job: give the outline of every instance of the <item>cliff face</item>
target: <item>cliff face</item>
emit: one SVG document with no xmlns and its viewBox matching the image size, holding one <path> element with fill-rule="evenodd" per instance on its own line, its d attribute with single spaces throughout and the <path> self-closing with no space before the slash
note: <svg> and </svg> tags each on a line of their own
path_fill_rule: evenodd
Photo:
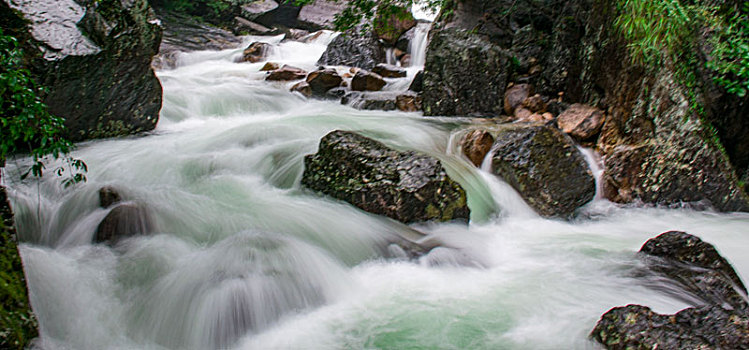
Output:
<svg viewBox="0 0 749 350">
<path fill-rule="evenodd" d="M 625 203 L 634 201 L 670 205 L 685 202 L 705 201 L 722 211 L 749 210 L 749 200 L 738 184 L 739 176 L 746 173 L 749 153 L 749 123 L 744 116 L 749 110 L 747 99 L 731 94 L 713 82 L 713 76 L 704 66 L 710 58 L 709 30 L 697 27 L 694 42 L 689 43 L 696 53 L 687 63 L 667 58 L 659 65 L 634 64 L 628 44 L 615 28 L 619 2 L 615 0 L 598 1 L 584 0 L 563 1 L 551 0 L 457 0 L 448 2 L 436 24 L 432 37 L 439 37 L 452 30 L 489 42 L 493 50 L 502 52 L 507 61 L 503 66 L 508 83 L 531 83 L 538 93 L 552 99 L 560 97 L 567 103 L 579 102 L 599 106 L 608 116 L 596 144 L 605 162 L 604 185 L 605 196 L 612 201 Z M 445 56 L 469 57 L 460 46 L 445 47 L 440 41 L 428 47 L 424 86 L 424 114 L 449 114 L 438 107 L 447 103 L 460 105 L 461 114 L 496 114 L 496 106 L 485 108 L 468 100 L 448 100 L 447 91 L 475 90 L 464 95 L 500 96 L 507 86 L 485 84 L 480 88 L 469 86 L 474 76 L 486 76 L 482 71 L 463 72 L 463 83 L 443 84 L 444 79 L 431 63 Z M 710 5 L 723 8 L 723 14 L 739 10 L 739 2 L 712 1 Z M 684 79 L 684 65 L 690 66 L 690 79 Z"/>
<path fill-rule="evenodd" d="M 146 0 L 121 1 L 115 0 L 37 0 L 31 1 L 7 0 L 0 3 L 0 15 L 3 19 L 3 31 L 22 40 L 28 64 L 36 81 L 48 90 L 43 99 L 52 114 L 64 117 L 69 139 L 79 141 L 86 139 L 119 136 L 151 130 L 156 126 L 162 100 L 161 86 L 150 66 L 151 58 L 157 53 L 161 37 L 161 28 Z"/>
</svg>

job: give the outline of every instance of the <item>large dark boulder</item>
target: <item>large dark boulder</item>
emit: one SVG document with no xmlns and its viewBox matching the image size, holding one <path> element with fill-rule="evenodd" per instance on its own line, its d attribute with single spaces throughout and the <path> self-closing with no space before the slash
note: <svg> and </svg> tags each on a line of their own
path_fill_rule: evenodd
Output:
<svg viewBox="0 0 749 350">
<path fill-rule="evenodd" d="M 317 154 L 305 156 L 305 168 L 302 178 L 302 185 L 310 189 L 350 203 L 368 212 L 386 216 L 405 223 L 428 221 L 468 220 L 470 211 L 467 205 L 465 191 L 447 175 L 438 159 L 414 152 L 400 152 L 389 148 L 379 142 L 352 132 L 344 131 L 333 131 L 321 139 Z"/>
<path fill-rule="evenodd" d="M 542 216 L 557 216 L 564 217 L 572 214 L 574 210 L 592 200 L 595 194 L 595 181 L 584 157 L 576 147 L 571 139 L 557 129 L 543 124 L 514 124 L 505 126 L 498 132 L 493 148 L 495 152 L 492 159 L 492 171 L 508 183 Z"/>
<path fill-rule="evenodd" d="M 162 98 L 161 86 L 150 65 L 152 57 L 157 53 L 161 37 L 161 29 L 147 0 L 118 1 L 112 0 L 95 1 L 91 0 L 38 0 L 23 2 L 0 2 L 4 31 L 21 39 L 24 44 L 26 57 L 36 81 L 48 89 L 43 99 L 52 114 L 63 117 L 68 131 L 67 137 L 75 141 L 93 138 L 112 137 L 152 130 L 158 121 Z M 14 26 L 20 16 L 30 24 L 19 26 Z"/>
<path fill-rule="evenodd" d="M 669 231 L 647 241 L 639 251 L 651 273 L 661 276 L 660 283 L 670 283 L 679 291 L 691 294 L 699 301 L 698 306 L 684 309 L 673 315 L 661 315 L 644 306 L 634 305 L 613 308 L 604 314 L 590 336 L 609 349 L 749 349 L 749 306 L 746 299 L 746 289 L 733 268 L 717 251 L 715 247 L 690 234 L 676 231 Z M 674 288 L 658 288 L 669 291 Z"/>
<path fill-rule="evenodd" d="M 604 314 L 590 335 L 607 349 L 612 350 L 690 349 L 749 349 L 749 318 L 731 313 L 719 307 L 711 306 L 705 306 L 697 308 L 687 308 L 673 315 L 664 315 L 653 312 L 650 308 L 639 305 L 628 305 L 624 307 L 617 307 Z"/>
<path fill-rule="evenodd" d="M 377 64 L 386 62 L 385 50 L 373 33 L 369 32 L 363 33 L 357 27 L 355 29 L 342 33 L 333 39 L 317 63 L 319 65 L 342 65 L 356 67 L 370 70 L 374 68 Z"/>
<path fill-rule="evenodd" d="M 425 115 L 461 115 L 484 114 L 497 115 L 501 114 L 503 96 L 507 82 L 507 70 L 508 58 L 498 47 L 482 37 L 464 30 L 450 29 L 441 29 L 431 34 L 423 78 L 423 106 Z"/>
<path fill-rule="evenodd" d="M 131 202 L 127 202 L 118 205 L 111 209 L 107 216 L 98 225 L 94 239 L 94 243 L 104 243 L 113 244 L 122 239 L 138 235 L 145 235 L 153 232 L 153 223 L 150 214 L 143 205 Z"/>
</svg>

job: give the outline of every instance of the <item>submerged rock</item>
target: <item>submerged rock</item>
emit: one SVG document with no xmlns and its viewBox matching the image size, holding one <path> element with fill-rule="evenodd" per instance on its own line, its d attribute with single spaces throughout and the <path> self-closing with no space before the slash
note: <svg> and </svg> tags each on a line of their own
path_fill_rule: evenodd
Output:
<svg viewBox="0 0 749 350">
<path fill-rule="evenodd" d="M 51 114 L 64 118 L 68 139 L 75 141 L 93 138 L 113 137 L 153 130 L 157 124 L 162 101 L 162 88 L 151 67 L 152 57 L 157 53 L 161 36 L 161 28 L 147 0 L 109 1 L 36 0 L 32 1 L 0 1 L 0 12 L 4 34 L 17 37 L 24 47 L 24 58 L 37 83 L 47 89 L 42 98 Z"/>
<path fill-rule="evenodd" d="M 339 35 L 329 44 L 326 50 L 318 61 L 317 65 L 342 65 L 356 67 L 369 70 L 373 69 L 378 63 L 382 63 L 386 61 L 385 50 L 374 35 L 370 32 L 362 33 L 356 28 Z"/>
<path fill-rule="evenodd" d="M 405 223 L 428 221 L 468 220 L 470 211 L 467 205 L 465 191 L 447 175 L 439 160 L 416 152 L 400 152 L 389 148 L 381 143 L 355 133 L 346 131 L 333 131 L 321 139 L 318 153 L 305 157 L 305 168 L 302 178 L 302 185 L 310 189 L 350 203 L 367 212 L 386 216 Z"/>
<path fill-rule="evenodd" d="M 262 42 L 254 42 L 247 47 L 243 52 L 242 57 L 237 61 L 242 62 L 249 62 L 254 63 L 259 62 L 264 60 L 270 51 L 272 47 L 270 44 Z"/>
<path fill-rule="evenodd" d="M 583 156 L 575 146 L 572 140 L 555 128 L 540 124 L 515 124 L 504 127 L 497 135 L 494 146 L 495 152 L 492 159 L 492 171 L 508 183 L 542 216 L 569 216 L 576 209 L 593 199 L 595 192 L 595 180 Z"/>
<path fill-rule="evenodd" d="M 153 224 L 149 213 L 142 205 L 130 202 L 120 204 L 114 207 L 100 223 L 97 228 L 94 240 L 95 243 L 103 243 L 114 244 L 119 240 L 133 236 L 150 234 L 153 229 Z"/>
<path fill-rule="evenodd" d="M 284 65 L 282 68 L 271 72 L 266 76 L 265 80 L 272 81 L 289 81 L 301 79 L 305 78 L 307 76 L 307 72 L 299 68 L 287 65 Z"/>
</svg>

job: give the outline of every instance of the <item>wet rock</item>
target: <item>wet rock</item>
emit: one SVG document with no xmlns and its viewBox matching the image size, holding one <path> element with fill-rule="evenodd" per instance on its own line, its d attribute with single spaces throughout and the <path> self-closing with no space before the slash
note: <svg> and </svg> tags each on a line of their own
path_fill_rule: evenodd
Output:
<svg viewBox="0 0 749 350">
<path fill-rule="evenodd" d="M 279 4 L 275 1 L 271 0 L 258 0 L 245 5 L 241 6 L 241 16 L 249 20 L 253 21 L 265 14 L 278 8 Z"/>
<path fill-rule="evenodd" d="M 357 27 L 352 30 L 341 34 L 331 41 L 326 50 L 316 64 L 329 66 L 338 65 L 351 66 L 369 70 L 373 69 L 378 63 L 382 63 L 386 61 L 384 49 L 375 36 L 371 32 L 361 33 Z"/>
<path fill-rule="evenodd" d="M 534 95 L 529 97 L 525 99 L 522 103 L 523 108 L 527 109 L 534 113 L 538 113 L 541 114 L 545 112 L 547 107 L 543 99 L 538 93 Z"/>
<path fill-rule="evenodd" d="M 419 71 L 414 77 L 409 87 L 409 90 L 413 91 L 418 93 L 423 91 L 423 71 Z"/>
<path fill-rule="evenodd" d="M 416 25 L 401 35 L 396 42 L 394 46 L 403 52 L 409 52 L 410 50 L 411 42 L 415 36 L 416 30 Z"/>
<path fill-rule="evenodd" d="M 480 167 L 485 157 L 489 152 L 494 142 L 494 137 L 488 132 L 484 130 L 476 129 L 466 134 L 461 143 L 461 146 L 463 153 L 475 166 Z"/>
<path fill-rule="evenodd" d="M 334 99 L 334 100 L 343 98 L 349 91 L 345 86 L 344 88 L 345 80 L 342 84 L 342 87 L 334 88 L 328 91 L 327 92 L 325 96 L 330 99 Z"/>
<path fill-rule="evenodd" d="M 381 63 L 372 68 L 372 72 L 386 78 L 397 78 L 406 77 L 407 73 L 405 69 L 396 66 L 383 63 Z"/>
<path fill-rule="evenodd" d="M 399 59 L 399 61 L 402 67 L 410 67 L 412 62 L 412 58 L 411 54 L 403 54 Z"/>
<path fill-rule="evenodd" d="M 247 47 L 243 52 L 243 56 L 238 59 L 238 62 L 249 62 L 254 63 L 259 62 L 264 60 L 270 51 L 272 47 L 270 44 L 262 42 L 254 42 Z"/>
<path fill-rule="evenodd" d="M 336 70 L 332 68 L 328 68 L 310 72 L 306 79 L 306 81 L 311 89 L 311 90 L 314 95 L 323 96 L 329 90 L 340 86 L 343 80 L 338 74 Z"/>
<path fill-rule="evenodd" d="M 307 43 L 318 38 L 322 33 L 321 31 L 315 32 L 312 36 L 309 31 L 300 29 L 290 28 L 287 34 L 285 39 Z"/>
<path fill-rule="evenodd" d="M 290 90 L 292 92 L 297 92 L 308 98 L 312 96 L 313 94 L 312 90 L 310 86 L 306 81 L 302 81 L 292 86 Z"/>
<path fill-rule="evenodd" d="M 102 208 L 107 208 L 114 204 L 118 203 L 122 200 L 121 196 L 118 191 L 114 188 L 109 186 L 105 186 L 100 189 L 98 193 L 99 195 L 99 203 Z"/>
<path fill-rule="evenodd" d="M 277 63 L 272 62 L 268 62 L 259 70 L 262 71 L 271 71 L 280 69 L 280 65 Z"/>
<path fill-rule="evenodd" d="M 597 135 L 600 131 L 604 121 L 604 113 L 599 109 L 595 107 L 575 103 L 557 117 L 557 123 L 560 129 L 574 138 L 578 140 L 587 140 Z"/>
<path fill-rule="evenodd" d="M 494 147 L 495 151 L 492 160 L 492 171 L 518 191 L 528 204 L 543 216 L 569 216 L 577 208 L 592 200 L 595 194 L 595 181 L 583 156 L 577 149 L 572 140 L 555 128 L 540 124 L 513 124 L 503 127 L 497 135 Z"/>
<path fill-rule="evenodd" d="M 518 107 L 522 106 L 523 102 L 528 98 L 532 92 L 532 87 L 528 84 L 516 84 L 506 89 L 504 96 L 504 110 L 507 115 L 513 115 Z"/>
<path fill-rule="evenodd" d="M 378 91 L 382 89 L 386 84 L 384 80 L 380 75 L 364 70 L 358 70 L 352 79 L 351 84 L 351 89 L 355 91 Z"/>
<path fill-rule="evenodd" d="M 687 308 L 673 315 L 663 315 L 655 313 L 648 307 L 637 305 L 628 305 L 624 307 L 613 308 L 603 315 L 592 332 L 590 336 L 610 350 L 649 349 L 744 349 L 749 348 L 749 318 L 729 312 L 719 307 L 711 306 L 704 306 L 697 308 Z"/>
<path fill-rule="evenodd" d="M 4 34 L 15 36 L 24 47 L 24 61 L 38 84 L 46 88 L 42 98 L 50 113 L 63 118 L 69 140 L 76 141 L 94 138 L 115 137 L 153 130 L 157 124 L 162 101 L 162 88 L 151 67 L 152 57 L 157 53 L 162 32 L 154 13 L 146 0 L 112 1 L 35 0 L 31 1 L 4 1 L 0 7 Z M 24 24 L 11 27 L 11 23 L 16 21 Z"/>
<path fill-rule="evenodd" d="M 302 185 L 310 189 L 350 203 L 368 212 L 386 216 L 405 223 L 431 221 L 468 220 L 470 211 L 466 203 L 466 196 L 464 190 L 446 174 L 441 164 L 437 159 L 413 152 L 400 152 L 389 148 L 381 143 L 352 132 L 342 131 L 334 131 L 323 137 L 317 154 L 305 156 L 305 168 L 302 178 Z"/>
<path fill-rule="evenodd" d="M 428 116 L 441 115 L 455 115 L 490 114 L 499 115 L 502 111 L 502 98 L 507 82 L 507 58 L 501 49 L 481 36 L 461 30 L 452 28 L 433 31 L 426 59 L 423 84 L 424 113 Z"/>
<path fill-rule="evenodd" d="M 289 81 L 301 79 L 305 78 L 307 76 L 307 72 L 299 68 L 287 65 L 284 65 L 282 68 L 271 72 L 266 76 L 265 80 L 270 81 Z"/>
<path fill-rule="evenodd" d="M 406 32 L 410 29 L 416 26 L 417 23 L 409 9 L 403 7 L 395 8 L 382 7 L 384 10 L 380 10 L 375 19 L 373 25 L 378 38 L 384 42 L 389 46 L 395 46 L 397 40 Z"/>
<path fill-rule="evenodd" d="M 749 310 L 749 305 L 742 295 L 747 292 L 738 275 L 728 261 L 719 254 L 713 245 L 703 241 L 699 238 L 684 232 L 674 231 L 669 231 L 647 241 L 639 251 L 649 257 L 657 257 L 647 261 L 650 269 L 666 276 L 679 284 L 685 290 L 695 295 L 709 304 L 724 306 L 730 305 L 731 308 Z"/>
<path fill-rule="evenodd" d="M 396 97 L 393 93 L 364 93 L 355 91 L 346 94 L 341 100 L 341 103 L 362 110 L 378 110 L 389 111 L 396 110 L 397 106 Z"/>
<path fill-rule="evenodd" d="M 413 94 L 401 94 L 396 97 L 396 106 L 398 110 L 408 112 L 414 112 L 422 110 L 422 100 L 420 96 Z"/>
<path fill-rule="evenodd" d="M 149 213 L 142 205 L 130 202 L 131 203 L 123 203 L 115 206 L 101 222 L 97 228 L 94 240 L 95 243 L 103 243 L 114 244 L 119 240 L 133 236 L 150 234 L 154 228 Z"/>
</svg>

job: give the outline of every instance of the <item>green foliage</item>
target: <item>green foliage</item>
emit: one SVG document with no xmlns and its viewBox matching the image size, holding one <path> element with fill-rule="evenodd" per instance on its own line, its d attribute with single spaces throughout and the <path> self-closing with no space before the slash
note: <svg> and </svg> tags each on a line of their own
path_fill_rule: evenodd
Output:
<svg viewBox="0 0 749 350">
<path fill-rule="evenodd" d="M 37 95 L 40 90 L 32 79 L 28 70 L 22 66 L 23 54 L 15 37 L 4 35 L 0 29 L 0 160 L 21 151 L 28 151 L 33 159 L 33 163 L 27 171 L 23 174 L 22 179 L 30 175 L 41 177 L 45 168 L 45 162 L 51 157 L 55 159 L 64 157 L 65 165 L 57 167 L 54 171 L 58 176 L 65 176 L 64 185 L 68 186 L 85 180 L 86 165 L 83 161 L 66 156 L 72 148 L 72 144 L 61 136 L 64 130 L 63 119 L 49 114 L 45 106 Z"/>
<path fill-rule="evenodd" d="M 714 81 L 725 88 L 729 92 L 745 98 L 749 89 L 749 2 L 744 2 L 742 11 L 735 13 L 726 20 L 722 21 L 723 17 L 713 14 L 709 19 L 714 29 L 714 35 L 710 39 L 713 49 L 711 53 L 712 59 L 707 62 L 707 67 L 715 73 Z"/>
</svg>

